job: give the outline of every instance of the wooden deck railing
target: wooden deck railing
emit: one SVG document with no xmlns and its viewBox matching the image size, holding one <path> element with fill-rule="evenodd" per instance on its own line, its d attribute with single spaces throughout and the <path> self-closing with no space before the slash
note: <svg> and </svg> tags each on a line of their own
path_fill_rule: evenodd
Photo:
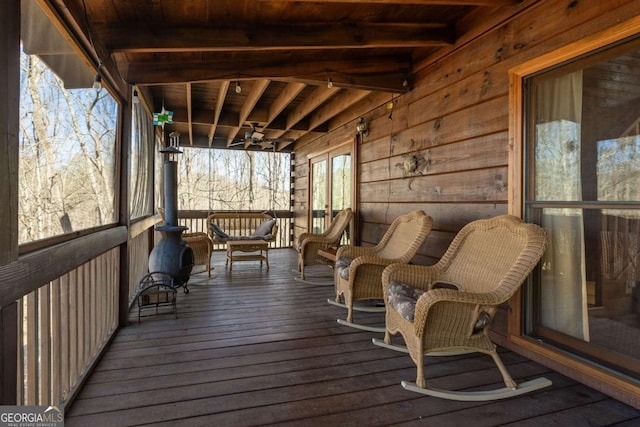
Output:
<svg viewBox="0 0 640 427">
<path fill-rule="evenodd" d="M 62 410 L 78 390 L 91 368 L 100 356 L 127 311 L 122 305 L 133 301 L 133 292 L 139 280 L 148 270 L 148 262 L 154 219 L 150 217 L 136 223 L 128 230 L 122 226 L 87 235 L 27 254 L 15 264 L 17 273 L 2 276 L 11 286 L 12 292 L 1 294 L 3 307 L 11 301 L 17 301 L 18 310 L 17 359 L 17 388 L 15 396 L 17 405 L 55 405 Z M 128 270 L 121 272 L 121 261 L 127 260 Z"/>
<path fill-rule="evenodd" d="M 78 384 L 110 338 L 118 324 L 119 248 L 115 247 L 52 281 L 20 299 L 19 304 L 22 320 L 19 324 L 20 331 L 18 335 L 19 344 L 18 373 L 24 381 L 18 381 L 18 405 L 64 405 L 75 391 Z"/>
<path fill-rule="evenodd" d="M 54 405 L 63 409 L 77 391 L 116 330 L 123 315 L 122 308 L 124 301 L 132 302 L 133 292 L 139 280 L 148 270 L 148 258 L 155 219 L 149 218 L 127 231 L 122 227 L 106 230 L 61 243 L 61 247 L 46 248 L 40 253 L 28 254 L 19 262 L 29 268 L 20 269 L 21 274 L 8 276 L 16 285 L 11 292 L 2 295 L 2 305 L 17 300 L 19 313 L 18 336 L 18 362 L 17 405 Z M 291 212 L 279 211 L 274 213 L 278 221 L 278 234 L 272 244 L 274 248 L 291 247 Z M 207 211 L 180 211 L 179 216 L 181 224 L 189 227 L 189 231 L 206 231 Z M 122 259 L 127 259 L 128 270 L 121 272 Z M 247 229 L 239 232 L 249 234 L 255 230 Z M 217 245 L 216 249 L 223 249 L 224 245 Z M 121 253 L 123 247 L 127 248 L 126 253 Z"/>
<path fill-rule="evenodd" d="M 153 233 L 153 230 L 151 229 L 130 238 L 128 245 L 128 252 L 127 256 L 129 268 L 128 301 L 130 306 L 134 301 L 136 287 L 142 278 L 148 273 L 149 257 L 151 249 L 151 243 L 149 233 Z"/>
</svg>

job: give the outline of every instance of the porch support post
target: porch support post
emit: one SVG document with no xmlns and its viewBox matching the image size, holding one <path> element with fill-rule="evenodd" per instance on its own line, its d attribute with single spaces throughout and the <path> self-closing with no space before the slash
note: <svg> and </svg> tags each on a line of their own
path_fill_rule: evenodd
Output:
<svg viewBox="0 0 640 427">
<path fill-rule="evenodd" d="M 1 203 L 0 211 L 0 266 L 9 264 L 17 260 L 18 254 L 18 146 L 19 124 L 19 98 L 20 16 L 20 0 L 4 0 L 0 6 L 0 39 L 0 91 L 7 95 L 0 97 L 0 196 Z M 18 307 L 16 301 L 0 308 L 0 405 L 15 405 L 17 401 L 18 319 Z M 5 285 L 0 282 L 0 287 Z"/>
<path fill-rule="evenodd" d="M 132 123 L 132 91 L 128 85 L 127 92 L 126 101 L 122 110 L 120 130 L 120 143 L 119 186 L 120 190 L 119 207 L 119 224 L 126 226 L 129 231 L 131 224 L 130 207 L 130 155 Z M 119 311 L 119 326 L 124 326 L 128 324 L 129 301 L 129 289 L 130 273 L 131 269 L 129 263 L 129 245 L 128 243 L 131 239 L 131 233 L 129 232 L 127 241 L 120 248 Z"/>
</svg>

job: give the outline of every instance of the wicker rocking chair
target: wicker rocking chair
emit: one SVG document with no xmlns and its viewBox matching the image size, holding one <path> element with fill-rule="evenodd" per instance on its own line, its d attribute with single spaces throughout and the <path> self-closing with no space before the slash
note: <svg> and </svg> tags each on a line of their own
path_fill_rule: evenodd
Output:
<svg viewBox="0 0 640 427">
<path fill-rule="evenodd" d="M 353 216 L 353 212 L 351 208 L 347 208 L 338 212 L 327 229 L 322 233 L 303 233 L 299 236 L 297 248 L 299 253 L 298 256 L 298 270 L 300 273 L 300 278 L 295 279 L 307 283 L 316 284 L 305 279 L 305 267 L 326 264 L 326 261 L 319 257 L 318 250 L 326 249 L 339 246 L 339 244 L 344 232 L 349 225 Z"/>
<path fill-rule="evenodd" d="M 431 230 L 433 219 L 419 209 L 398 217 L 392 223 L 376 246 L 366 247 L 349 245 L 339 248 L 336 254 L 337 259 L 334 274 L 336 293 L 335 301 L 329 298 L 328 303 L 347 308 L 347 320 L 338 319 L 338 323 L 359 329 L 375 332 L 384 332 L 384 328 L 374 327 L 353 323 L 353 311 L 384 311 L 384 307 L 354 307 L 354 302 L 364 300 L 383 300 L 382 273 L 386 266 L 395 263 L 408 263 L 417 252 Z M 344 298 L 344 304 L 340 303 L 341 294 Z"/>
<path fill-rule="evenodd" d="M 517 385 L 507 371 L 488 335 L 490 325 L 499 305 L 509 300 L 539 261 L 546 248 L 547 242 L 545 231 L 537 225 L 524 223 L 517 217 L 505 215 L 491 219 L 474 221 L 462 228 L 438 263 L 432 266 L 392 265 L 385 269 L 382 280 L 385 291 L 386 313 L 386 328 L 384 340 L 374 339 L 374 344 L 400 351 L 408 352 L 417 367 L 416 383 L 401 382 L 405 389 L 446 399 L 469 401 L 495 400 L 510 397 L 548 386 L 552 383 L 543 377 Z M 502 376 L 506 387 L 487 391 L 448 391 L 426 388 L 423 370 L 423 356 L 446 356 L 478 351 L 491 356 Z M 406 347 L 391 344 L 391 334 L 402 334 Z"/>
</svg>

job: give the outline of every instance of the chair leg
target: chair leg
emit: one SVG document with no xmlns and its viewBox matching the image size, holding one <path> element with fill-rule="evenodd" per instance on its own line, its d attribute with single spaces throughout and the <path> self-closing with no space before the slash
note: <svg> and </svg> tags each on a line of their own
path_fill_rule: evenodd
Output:
<svg viewBox="0 0 640 427">
<path fill-rule="evenodd" d="M 515 389 L 518 387 L 516 382 L 512 378 L 506 369 L 501 359 L 495 350 L 491 355 L 501 374 L 503 378 L 505 384 L 507 388 Z"/>
<path fill-rule="evenodd" d="M 417 369 L 416 380 L 416 384 L 418 387 L 425 388 L 426 386 L 426 382 L 424 376 L 424 361 L 423 363 L 424 350 L 422 345 L 419 345 L 419 350 L 416 355 L 416 359 L 415 361 Z"/>
<path fill-rule="evenodd" d="M 347 321 L 352 323 L 353 321 L 353 303 L 352 301 L 348 302 L 345 299 L 345 303 L 347 307 Z"/>
</svg>

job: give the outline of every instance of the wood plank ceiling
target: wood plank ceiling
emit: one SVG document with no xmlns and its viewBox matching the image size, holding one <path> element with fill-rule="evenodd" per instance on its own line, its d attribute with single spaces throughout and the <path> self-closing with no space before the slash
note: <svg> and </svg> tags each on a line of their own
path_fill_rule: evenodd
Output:
<svg viewBox="0 0 640 427">
<path fill-rule="evenodd" d="M 132 84 L 154 112 L 164 107 L 174 112 L 174 123 L 168 130 L 180 132 L 182 145 L 260 149 L 292 150 L 295 141 L 310 141 L 322 134 L 343 124 L 332 120 L 340 113 L 378 92 L 397 94 L 410 90 L 416 67 L 441 49 L 452 46 L 464 33 L 462 22 L 478 12 L 487 13 L 521 3 L 517 0 L 324 0 L 281 1 L 277 0 L 117 0 L 50 0 L 53 7 L 82 40 L 105 76 L 115 82 Z"/>
</svg>

